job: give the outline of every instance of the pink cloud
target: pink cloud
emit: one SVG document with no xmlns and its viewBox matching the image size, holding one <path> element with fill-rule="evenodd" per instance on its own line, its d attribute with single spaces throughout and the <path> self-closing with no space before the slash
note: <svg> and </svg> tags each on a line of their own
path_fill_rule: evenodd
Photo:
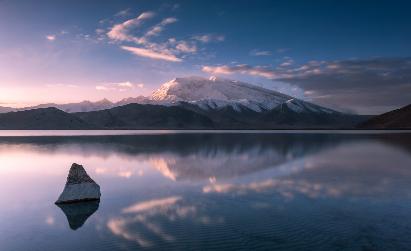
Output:
<svg viewBox="0 0 411 251">
<path fill-rule="evenodd" d="M 182 52 L 190 53 L 194 53 L 197 52 L 197 48 L 195 44 L 191 44 L 185 41 L 181 41 L 177 44 L 176 49 Z"/>
<path fill-rule="evenodd" d="M 263 77 L 265 78 L 272 79 L 276 77 L 276 73 L 273 71 L 269 69 L 261 67 L 253 67 L 246 65 L 238 65 L 234 66 L 203 66 L 201 71 L 205 72 L 218 75 L 219 74 L 223 74 L 227 75 L 237 73 L 250 75 Z"/>
<path fill-rule="evenodd" d="M 54 41 L 56 38 L 56 36 L 54 35 L 48 35 L 47 34 L 46 39 L 50 41 Z"/>
<path fill-rule="evenodd" d="M 121 48 L 134 54 L 135 55 L 143 57 L 151 58 L 152 59 L 169 61 L 174 62 L 180 62 L 183 60 L 179 58 L 178 58 L 174 55 L 167 53 L 168 52 L 155 51 L 148 49 L 141 48 L 129 46 L 121 46 Z"/>
<path fill-rule="evenodd" d="M 138 16 L 138 17 L 131 19 L 128 20 L 122 23 L 114 25 L 107 34 L 107 36 L 111 39 L 119 41 L 133 41 L 138 43 L 142 43 L 141 42 L 138 38 L 133 36 L 129 34 L 130 29 L 137 27 L 141 24 L 144 20 L 152 18 L 155 14 L 152 12 L 143 12 L 143 13 Z"/>
</svg>

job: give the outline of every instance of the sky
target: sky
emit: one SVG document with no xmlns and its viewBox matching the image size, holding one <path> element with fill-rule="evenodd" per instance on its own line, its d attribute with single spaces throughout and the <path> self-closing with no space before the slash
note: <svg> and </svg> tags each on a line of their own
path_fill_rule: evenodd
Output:
<svg viewBox="0 0 411 251">
<path fill-rule="evenodd" d="M 176 77 L 193 76 L 213 76 L 244 81 L 277 91 L 340 111 L 361 114 L 379 114 L 411 103 L 411 2 L 398 0 L 356 1 L 335 1 L 331 0 L 301 1 L 296 0 L 284 1 L 244 1 L 240 0 L 212 1 L 145 1 L 139 0 L 121 1 L 78 0 L 68 1 L 54 0 L 46 1 L 0 0 L 0 106 L 20 107 L 50 102 L 63 103 L 87 100 L 95 101 L 104 98 L 117 101 L 123 98 L 149 95 L 163 83 Z"/>
</svg>

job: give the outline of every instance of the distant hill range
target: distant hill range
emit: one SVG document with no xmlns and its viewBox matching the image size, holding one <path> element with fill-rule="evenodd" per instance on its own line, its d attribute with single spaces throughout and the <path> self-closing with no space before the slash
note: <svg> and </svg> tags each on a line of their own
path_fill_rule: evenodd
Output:
<svg viewBox="0 0 411 251">
<path fill-rule="evenodd" d="M 274 91 L 246 83 L 213 77 L 209 79 L 198 77 L 188 77 L 186 78 L 177 78 L 164 84 L 149 97 L 128 98 L 116 103 L 111 102 L 105 99 L 97 102 L 84 101 L 79 103 L 63 104 L 46 104 L 27 108 L 12 110 L 6 107 L 0 108 L 0 112 L 7 112 L 0 115 L 0 129 L 332 129 L 353 128 L 370 117 L 347 114 L 339 112 Z"/>
<path fill-rule="evenodd" d="M 72 130 L 83 129 L 93 129 L 90 125 L 82 120 L 76 116 L 62 111 L 56 108 L 50 107 L 52 108 L 42 108 L 24 111 L 16 112 L 12 112 L 0 114 L 0 129 L 27 130 L 41 130 L 64 129 Z"/>
<path fill-rule="evenodd" d="M 364 129 L 411 129 L 411 104 L 402 108 L 391 111 L 374 117 L 360 124 L 358 127 Z"/>
</svg>

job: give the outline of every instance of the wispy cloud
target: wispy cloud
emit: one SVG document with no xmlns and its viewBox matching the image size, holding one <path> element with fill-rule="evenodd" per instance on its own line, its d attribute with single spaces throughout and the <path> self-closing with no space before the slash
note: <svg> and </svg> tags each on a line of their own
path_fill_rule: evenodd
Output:
<svg viewBox="0 0 411 251">
<path fill-rule="evenodd" d="M 197 50 L 197 48 L 195 44 L 190 43 L 186 41 L 181 41 L 177 43 L 176 48 L 178 50 L 182 52 L 191 53 L 195 53 Z"/>
<path fill-rule="evenodd" d="M 181 62 L 182 60 L 183 59 L 178 58 L 174 55 L 162 52 L 155 51 L 153 50 L 135 47 L 129 46 L 121 46 L 121 48 L 134 54 L 140 56 L 158 60 L 162 60 L 174 62 Z"/>
<path fill-rule="evenodd" d="M 250 53 L 250 55 L 255 56 L 269 56 L 273 54 L 269 51 L 266 51 L 254 49 L 255 50 L 251 50 Z"/>
<path fill-rule="evenodd" d="M 196 35 L 191 38 L 193 39 L 204 43 L 215 42 L 220 42 L 225 40 L 225 37 L 223 35 L 209 34 L 204 34 L 202 35 Z"/>
<path fill-rule="evenodd" d="M 164 38 L 162 40 L 161 34 L 166 28 L 169 25 L 178 22 L 178 19 L 174 17 L 170 17 L 162 18 L 160 22 L 152 26 L 147 26 L 144 22 L 157 16 L 154 12 L 144 12 L 137 17 L 126 21 L 122 23 L 113 25 L 106 34 L 108 38 L 112 41 L 120 44 L 120 48 L 131 53 L 136 56 L 148 58 L 156 60 L 161 60 L 171 62 L 182 62 L 188 55 L 195 54 L 199 51 L 198 44 L 203 43 L 216 42 L 225 40 L 223 35 L 207 34 L 193 36 L 183 39 L 178 39 L 174 37 Z M 102 29 L 95 32 L 101 33 Z M 135 44 L 130 45 L 130 42 Z"/>
<path fill-rule="evenodd" d="M 96 86 L 95 89 L 99 91 L 119 91 L 121 92 L 129 90 L 137 87 L 138 88 L 143 88 L 145 84 L 141 83 L 133 83 L 129 81 L 124 81 L 126 82 L 109 83 L 101 84 Z"/>
<path fill-rule="evenodd" d="M 125 17 L 130 15 L 131 11 L 131 9 L 129 8 L 122 10 L 116 13 L 115 16 L 120 17 Z"/>
<path fill-rule="evenodd" d="M 294 61 L 293 59 L 289 57 L 285 57 L 283 62 L 278 66 L 283 67 L 288 67 L 292 65 L 293 65 Z"/>
<path fill-rule="evenodd" d="M 173 17 L 164 18 L 161 22 L 153 26 L 139 36 L 136 35 L 136 28 L 140 28 L 144 20 L 152 18 L 155 16 L 155 12 L 144 12 L 136 18 L 128 20 L 120 24 L 114 25 L 107 34 L 109 38 L 115 41 L 126 42 L 134 42 L 137 46 L 122 45 L 120 48 L 129 52 L 137 56 L 158 60 L 162 60 L 172 62 L 180 62 L 183 60 L 177 56 L 177 52 L 195 52 L 194 47 L 190 47 L 188 46 L 176 48 L 171 46 L 177 46 L 177 40 L 172 42 L 168 40 L 162 43 L 150 42 L 150 37 L 159 36 L 164 29 L 168 25 L 179 21 Z"/>
<path fill-rule="evenodd" d="M 95 87 L 97 89 L 95 90 L 102 91 L 107 91 L 111 89 L 113 89 L 105 86 L 99 85 Z"/>
<path fill-rule="evenodd" d="M 138 17 L 131 19 L 128 20 L 122 23 L 114 25 L 107 34 L 108 37 L 116 41 L 130 41 L 138 43 L 141 43 L 140 39 L 130 34 L 130 32 L 132 29 L 137 27 L 141 25 L 143 21 L 151 18 L 155 15 L 154 12 L 143 12 L 143 13 L 138 16 Z"/>
<path fill-rule="evenodd" d="M 69 88 L 76 88 L 80 87 L 78 85 L 68 84 L 47 84 L 46 87 L 51 88 L 56 88 L 60 87 Z"/>
<path fill-rule="evenodd" d="M 174 23 L 178 21 L 177 19 L 173 17 L 169 17 L 164 19 L 158 24 L 154 26 L 146 33 L 144 37 L 156 36 L 160 35 L 158 34 L 163 31 L 165 26 L 169 24 L 170 24 Z"/>
<path fill-rule="evenodd" d="M 272 70 L 268 68 L 261 66 L 256 66 L 256 67 L 243 64 L 240 65 L 230 66 L 225 65 L 221 66 L 203 66 L 201 71 L 217 75 L 222 74 L 228 75 L 236 73 L 262 77 L 270 79 L 273 79 L 277 77 L 276 73 Z"/>
</svg>

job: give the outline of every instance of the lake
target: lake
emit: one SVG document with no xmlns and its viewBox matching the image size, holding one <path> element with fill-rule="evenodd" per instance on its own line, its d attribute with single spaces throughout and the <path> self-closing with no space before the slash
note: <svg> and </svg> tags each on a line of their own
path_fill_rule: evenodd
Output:
<svg viewBox="0 0 411 251">
<path fill-rule="evenodd" d="M 0 249 L 13 251 L 28 250 L 206 250 L 411 250 L 411 133 L 406 131 L 389 132 L 385 131 L 279 131 L 216 131 L 20 131 L 1 131 L 0 139 Z M 74 162 L 82 164 L 93 179 L 100 185 L 102 196 L 100 202 L 89 202 L 58 207 L 54 203 L 63 189 L 70 166 Z"/>
</svg>

